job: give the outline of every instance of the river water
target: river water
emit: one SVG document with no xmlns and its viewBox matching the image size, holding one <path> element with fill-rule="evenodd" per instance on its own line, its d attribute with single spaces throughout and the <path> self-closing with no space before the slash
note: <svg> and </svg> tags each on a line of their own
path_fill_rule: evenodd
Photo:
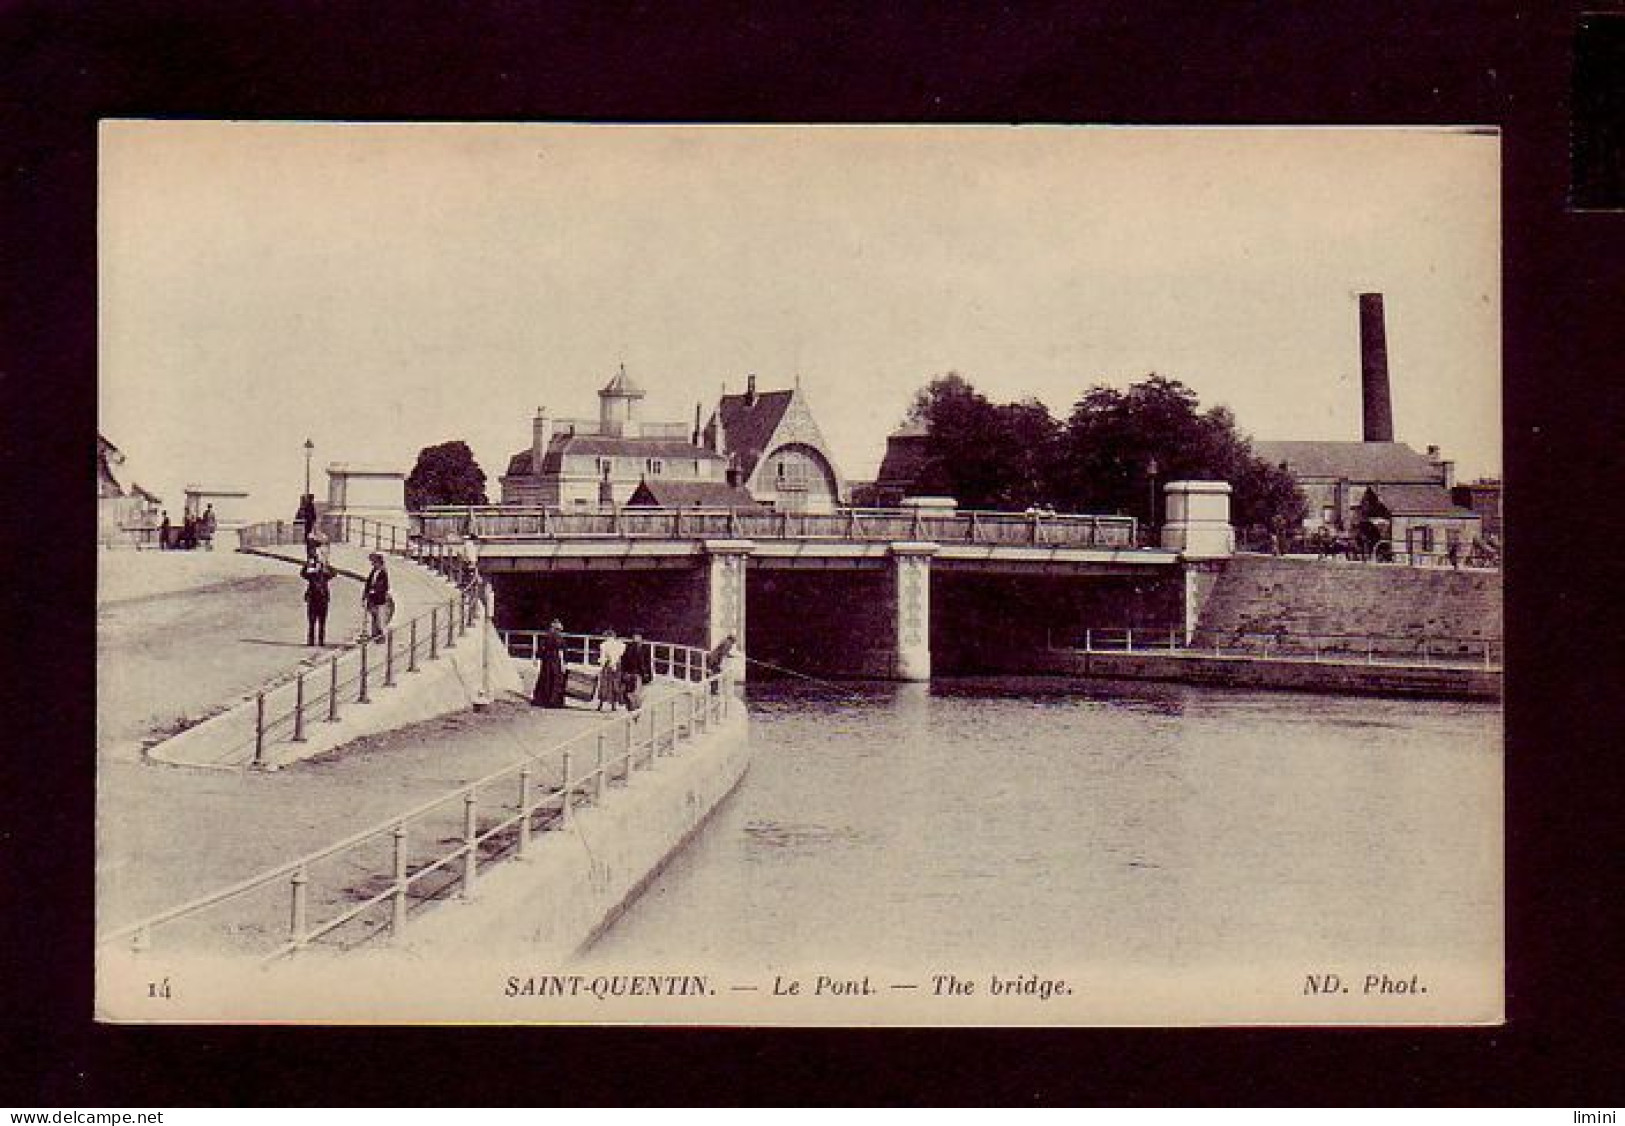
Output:
<svg viewBox="0 0 1625 1126">
<path fill-rule="evenodd" d="M 753 763 L 738 791 L 594 948 L 590 958 L 741 967 L 823 964 L 953 964 L 970 958 L 1049 966 L 1107 961 L 1154 967 L 1257 960 L 1398 964 L 1432 957 L 1499 966 L 1502 940 L 1502 728 L 1499 708 L 1477 704 L 1243 692 L 1158 684 L 1077 685 L 1050 679 L 988 678 L 913 685 L 856 682 L 837 689 L 786 681 L 750 685 Z"/>
</svg>

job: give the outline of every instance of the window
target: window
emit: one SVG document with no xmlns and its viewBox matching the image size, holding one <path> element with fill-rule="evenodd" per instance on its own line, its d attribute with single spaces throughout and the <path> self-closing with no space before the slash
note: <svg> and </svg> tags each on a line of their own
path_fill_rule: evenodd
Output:
<svg viewBox="0 0 1625 1126">
<path fill-rule="evenodd" d="M 600 456 L 596 460 L 596 469 L 599 476 L 603 478 L 607 478 L 611 476 L 613 469 L 613 458 Z"/>
<path fill-rule="evenodd" d="M 655 458 L 648 458 L 645 463 L 646 472 L 650 475 L 662 475 L 664 470 L 664 463 L 663 459 Z"/>
</svg>

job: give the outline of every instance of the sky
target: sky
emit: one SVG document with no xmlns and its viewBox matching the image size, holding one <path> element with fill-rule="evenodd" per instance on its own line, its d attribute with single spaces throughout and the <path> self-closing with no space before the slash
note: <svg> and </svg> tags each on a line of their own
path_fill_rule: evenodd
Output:
<svg viewBox="0 0 1625 1126">
<path fill-rule="evenodd" d="M 644 419 L 688 421 L 754 372 L 763 391 L 800 384 L 847 480 L 870 479 L 916 389 L 954 370 L 996 401 L 1036 397 L 1062 418 L 1091 385 L 1125 386 L 1154 372 L 1185 382 L 1206 405 L 1227 404 L 1255 439 L 1360 439 L 1358 293 L 1385 293 L 1396 439 L 1455 458 L 1461 479 L 1500 474 L 1500 138 L 1482 131 L 1426 129 L 1157 129 L 1110 127 L 692 127 L 115 121 L 100 133 L 100 431 L 127 454 L 130 474 L 179 510 L 185 485 L 248 489 L 251 518 L 292 518 L 311 439 L 319 496 L 329 461 L 410 468 L 422 447 L 459 438 L 471 444 L 494 502 L 509 455 L 528 446 L 533 413 L 595 418 L 597 394 L 621 363 L 645 390 Z"/>
</svg>

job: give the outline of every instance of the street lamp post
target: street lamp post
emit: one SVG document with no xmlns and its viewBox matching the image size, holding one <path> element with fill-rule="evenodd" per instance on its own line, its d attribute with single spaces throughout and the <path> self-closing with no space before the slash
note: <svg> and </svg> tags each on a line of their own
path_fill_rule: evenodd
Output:
<svg viewBox="0 0 1625 1126">
<path fill-rule="evenodd" d="M 308 437 L 304 444 L 305 458 L 305 471 L 304 494 L 311 495 L 311 462 L 315 444 Z"/>
<path fill-rule="evenodd" d="M 1147 527 L 1150 541 L 1149 546 L 1157 546 L 1156 532 L 1157 526 L 1156 486 L 1160 467 L 1154 455 L 1147 462 L 1147 469 L 1149 481 L 1149 501 Z"/>
</svg>

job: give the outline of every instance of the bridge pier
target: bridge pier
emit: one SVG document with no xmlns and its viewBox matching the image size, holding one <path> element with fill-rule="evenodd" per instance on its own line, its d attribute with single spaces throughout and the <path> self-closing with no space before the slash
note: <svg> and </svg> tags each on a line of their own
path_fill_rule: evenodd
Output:
<svg viewBox="0 0 1625 1126">
<path fill-rule="evenodd" d="M 930 593 L 931 559 L 940 549 L 939 544 L 927 542 L 900 542 L 890 544 L 889 550 L 893 575 L 892 611 L 895 643 L 893 669 L 894 678 L 901 681 L 929 681 L 931 677 L 930 624 Z"/>
<path fill-rule="evenodd" d="M 731 634 L 736 640 L 736 650 L 741 658 L 740 679 L 746 679 L 748 666 L 744 659 L 746 652 L 746 572 L 749 557 L 755 546 L 751 540 L 705 540 L 704 544 L 707 570 L 707 611 L 705 648 L 712 649 Z"/>
</svg>

